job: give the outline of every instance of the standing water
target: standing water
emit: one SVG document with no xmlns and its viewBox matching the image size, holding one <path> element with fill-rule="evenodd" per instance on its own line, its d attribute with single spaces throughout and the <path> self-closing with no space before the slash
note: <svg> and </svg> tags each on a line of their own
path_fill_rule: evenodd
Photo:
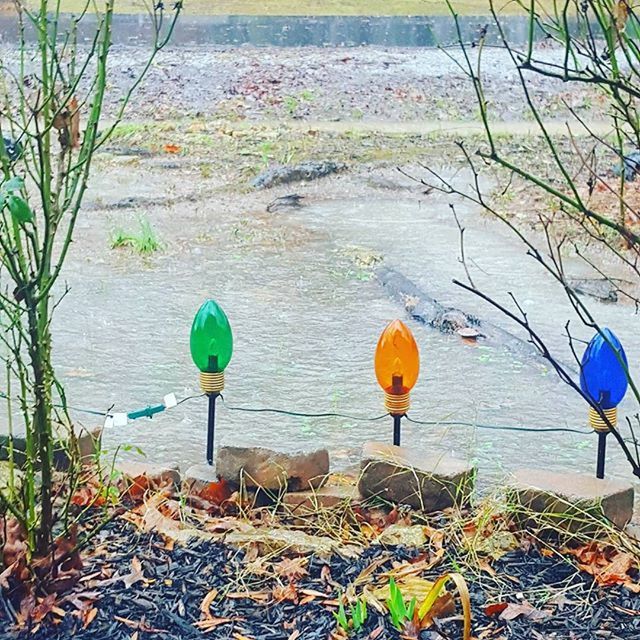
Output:
<svg viewBox="0 0 640 640">
<path fill-rule="evenodd" d="M 391 441 L 391 420 L 361 421 L 346 417 L 319 418 L 233 411 L 228 407 L 269 408 L 305 413 L 335 412 L 357 417 L 376 417 L 382 415 L 382 394 L 375 382 L 372 357 L 379 334 L 389 320 L 406 314 L 367 273 L 347 258 L 352 244 L 383 255 L 388 265 L 398 269 L 444 304 L 456 306 L 509 329 L 506 319 L 450 282 L 464 273 L 457 257 L 458 231 L 445 200 L 430 195 L 426 200 L 361 200 L 321 201 L 292 213 L 253 214 L 248 218 L 222 209 L 213 215 L 208 205 L 160 209 L 152 215 L 162 237 L 172 238 L 165 251 L 141 268 L 139 257 L 96 253 L 95 247 L 103 245 L 108 221 L 89 210 L 83 219 L 65 276 L 73 288 L 58 311 L 55 328 L 57 360 L 72 406 L 126 412 L 159 402 L 166 393 L 175 392 L 179 398 L 197 394 L 197 372 L 190 358 L 188 344 L 191 319 L 204 298 L 214 296 L 228 314 L 234 331 L 235 353 L 226 373 L 227 387 L 219 413 L 216 444 L 259 445 L 290 450 L 328 446 L 337 469 L 356 460 L 360 444 L 371 439 Z M 522 464 L 592 472 L 595 460 L 595 437 L 585 425 L 587 406 L 546 367 L 501 348 L 471 345 L 409 320 L 421 352 L 421 376 L 412 395 L 412 418 L 442 423 L 433 425 L 403 424 L 403 444 L 427 450 L 446 450 L 479 463 L 484 482 Z M 476 211 L 459 210 L 467 228 L 467 250 L 478 286 L 503 298 L 512 290 L 553 348 L 569 361 L 563 330 L 572 313 L 560 290 L 552 285 L 519 245 L 495 223 L 482 222 Z M 189 465 L 204 459 L 206 399 L 196 398 L 149 420 L 142 419 L 105 433 L 105 445 L 112 450 L 123 441 L 140 447 L 155 460 Z M 625 345 L 631 363 L 637 362 L 640 347 L 633 310 L 625 305 L 606 306 L 594 302 L 599 319 L 615 330 Z M 613 477 L 629 478 L 629 467 L 612 442 L 607 473 Z M 532 432 L 499 431 L 447 424 L 452 422 L 529 427 Z M 142 193 L 138 180 L 116 179 L 118 196 Z M 585 434 L 534 432 L 547 426 L 583 429 Z M 95 419 L 74 412 L 76 418 L 91 426 Z"/>
</svg>

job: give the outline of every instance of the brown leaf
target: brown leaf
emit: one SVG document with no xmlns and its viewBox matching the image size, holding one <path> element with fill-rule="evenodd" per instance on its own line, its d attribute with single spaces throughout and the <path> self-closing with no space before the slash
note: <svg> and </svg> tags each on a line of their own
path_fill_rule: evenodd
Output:
<svg viewBox="0 0 640 640">
<path fill-rule="evenodd" d="M 272 590 L 272 593 L 275 601 L 278 603 L 285 601 L 290 601 L 298 604 L 298 591 L 293 583 L 290 583 L 285 586 L 279 585 L 275 585 Z"/>
<path fill-rule="evenodd" d="M 451 616 L 455 613 L 455 602 L 452 593 L 445 593 L 436 600 L 422 620 L 420 620 L 420 625 L 422 628 L 426 628 L 432 625 L 434 620 L 446 617 Z"/>
<path fill-rule="evenodd" d="M 31 619 L 34 623 L 38 623 L 42 621 L 53 609 L 56 601 L 56 593 L 48 594 L 44 599 L 40 599 L 38 603 L 33 610 L 31 615 Z"/>
<path fill-rule="evenodd" d="M 549 612 L 537 609 L 528 603 L 525 602 L 520 604 L 509 603 L 505 608 L 500 615 L 500 618 L 507 621 L 513 620 L 521 616 L 529 619 L 533 621 L 541 621 L 546 619 L 550 616 Z"/>
<path fill-rule="evenodd" d="M 98 612 L 98 609 L 94 607 L 86 612 L 82 617 L 83 629 L 87 628 L 95 618 Z"/>
<path fill-rule="evenodd" d="M 165 634 L 169 632 L 164 629 L 160 629 L 152 627 L 143 621 L 136 621 L 115 615 L 114 614 L 114 619 L 124 624 L 129 627 L 138 631 L 142 631 L 148 633 L 152 633 Z"/>
<path fill-rule="evenodd" d="M 640 592 L 640 585 L 632 580 L 630 573 L 636 566 L 636 561 L 630 553 L 619 552 L 613 548 L 592 543 L 568 552 L 572 555 L 575 555 L 578 561 L 578 566 L 584 571 L 592 575 L 598 584 L 605 587 L 617 585 L 623 585 L 628 589 L 635 592 Z"/>
<path fill-rule="evenodd" d="M 368 637 L 368 640 L 375 640 L 384 632 L 384 628 L 383 626 L 379 626 L 371 632 Z"/>
<path fill-rule="evenodd" d="M 491 604 L 485 607 L 484 612 L 488 617 L 492 617 L 500 614 L 504 612 L 507 607 L 509 606 L 508 603 L 503 602 Z"/>
<path fill-rule="evenodd" d="M 140 581 L 144 581 L 146 579 L 144 577 L 141 563 L 138 558 L 134 556 L 131 561 L 132 569 L 131 573 L 122 577 L 121 580 L 124 582 L 125 588 L 129 589 L 135 584 Z"/>
<path fill-rule="evenodd" d="M 217 627 L 222 625 L 231 623 L 242 619 L 238 618 L 214 617 L 211 617 L 204 620 L 198 621 L 193 625 L 205 632 L 212 630 Z"/>
<path fill-rule="evenodd" d="M 210 611 L 211 605 L 217 596 L 218 594 L 218 590 L 214 588 L 215 589 L 210 590 L 204 598 L 200 606 L 200 611 L 208 618 L 212 617 Z"/>
<path fill-rule="evenodd" d="M 198 491 L 196 495 L 200 498 L 215 506 L 219 506 L 231 497 L 232 493 L 231 489 L 227 481 L 223 479 L 218 480 L 220 481 L 207 483 L 205 487 Z"/>
<path fill-rule="evenodd" d="M 617 584 L 624 584 L 630 581 L 629 571 L 634 565 L 634 559 L 630 554 L 624 553 L 618 553 L 612 560 L 610 564 L 594 575 L 597 582 L 603 586 L 611 586 Z"/>
<path fill-rule="evenodd" d="M 289 581 L 294 582 L 298 580 L 302 577 L 308 574 L 306 567 L 308 560 L 300 555 L 299 557 L 285 558 L 274 566 L 277 576 L 286 577 Z"/>
<path fill-rule="evenodd" d="M 61 108 L 55 116 L 52 123 L 54 128 L 59 131 L 59 139 L 62 146 L 66 148 L 76 148 L 80 146 L 80 124 L 79 105 L 75 96 L 70 99 L 68 103 Z"/>
</svg>

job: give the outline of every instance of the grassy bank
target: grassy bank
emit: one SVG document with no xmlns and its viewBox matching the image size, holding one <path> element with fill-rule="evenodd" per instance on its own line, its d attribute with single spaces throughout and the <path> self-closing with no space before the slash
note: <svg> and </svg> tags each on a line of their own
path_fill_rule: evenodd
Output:
<svg viewBox="0 0 640 640">
<path fill-rule="evenodd" d="M 281 16 L 314 15 L 318 16 L 337 15 L 343 16 L 356 15 L 378 16 L 397 15 L 401 16 L 420 15 L 448 15 L 449 11 L 444 0 L 261 0 L 219 0 L 215 2 L 211 0 L 186 0 L 184 3 L 186 15 L 266 15 Z M 455 9 L 462 15 L 483 15 L 489 13 L 489 0 L 454 0 Z M 118 13 L 146 13 L 148 4 L 142 0 L 116 0 L 116 9 Z M 515 14 L 524 13 L 517 0 L 498 0 L 496 4 L 504 14 Z M 83 9 L 86 4 L 85 0 L 61 0 L 62 11 L 77 12 Z M 543 0 L 540 4 L 551 8 L 554 0 Z M 173 1 L 168 1 L 165 6 L 170 7 Z"/>
</svg>

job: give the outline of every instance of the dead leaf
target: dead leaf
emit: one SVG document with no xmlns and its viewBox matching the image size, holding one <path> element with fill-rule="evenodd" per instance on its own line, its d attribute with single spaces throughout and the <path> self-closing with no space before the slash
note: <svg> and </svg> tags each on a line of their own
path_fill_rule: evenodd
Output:
<svg viewBox="0 0 640 640">
<path fill-rule="evenodd" d="M 272 590 L 272 594 L 274 599 L 276 603 L 280 603 L 285 601 L 289 601 L 297 604 L 299 599 L 298 592 L 294 584 L 291 582 L 284 586 L 282 585 L 275 585 Z"/>
<path fill-rule="evenodd" d="M 521 616 L 529 619 L 533 621 L 542 621 L 546 619 L 551 615 L 549 612 L 537 609 L 525 601 L 524 603 L 519 604 L 509 603 L 505 608 L 500 615 L 500 618 L 507 621 L 513 620 Z"/>
<path fill-rule="evenodd" d="M 375 640 L 384 632 L 384 628 L 383 626 L 379 626 L 371 632 L 368 637 L 368 640 Z"/>
<path fill-rule="evenodd" d="M 169 633 L 164 629 L 160 629 L 152 627 L 143 621 L 136 621 L 115 615 L 114 614 L 114 619 L 137 631 L 141 631 L 146 633 L 163 634 Z"/>
<path fill-rule="evenodd" d="M 232 491 L 227 481 L 220 479 L 219 481 L 207 483 L 202 489 L 195 493 L 198 497 L 215 506 L 219 506 L 231 497 Z"/>
<path fill-rule="evenodd" d="M 124 583 L 126 589 L 128 589 L 135 584 L 140 581 L 144 581 L 146 579 L 144 577 L 141 563 L 138 558 L 134 556 L 131 561 L 132 569 L 131 573 L 122 577 L 121 579 Z"/>
<path fill-rule="evenodd" d="M 207 593 L 202 602 L 200 606 L 200 611 L 207 617 L 211 617 L 210 610 L 211 605 L 217 596 L 218 594 L 218 590 L 214 588 Z"/>
<path fill-rule="evenodd" d="M 634 565 L 634 559 L 630 554 L 624 553 L 618 553 L 606 567 L 601 571 L 595 574 L 596 581 L 603 586 L 611 586 L 617 584 L 625 584 L 630 581 L 629 571 Z"/>
<path fill-rule="evenodd" d="M 509 606 L 508 603 L 503 602 L 491 604 L 485 607 L 484 612 L 488 617 L 493 617 L 498 615 L 504 612 L 507 607 Z"/>
<path fill-rule="evenodd" d="M 454 615 L 455 611 L 455 602 L 452 594 L 447 592 L 440 596 L 431 607 L 428 612 L 420 622 L 422 628 L 426 628 L 432 625 L 434 620 Z"/>
<path fill-rule="evenodd" d="M 163 148 L 166 153 L 175 154 L 180 153 L 182 149 L 179 145 L 173 144 L 165 144 Z"/>
<path fill-rule="evenodd" d="M 94 607 L 89 610 L 86 614 L 82 616 L 83 629 L 87 629 L 87 628 L 95 618 L 98 612 L 98 609 Z"/>
<path fill-rule="evenodd" d="M 576 557 L 580 569 L 592 575 L 597 583 L 605 588 L 616 585 L 622 585 L 629 590 L 636 593 L 640 592 L 640 585 L 632 579 L 630 572 L 637 567 L 635 558 L 630 554 L 618 551 L 612 547 L 600 545 L 594 542 L 579 548 L 567 551 Z"/>
<path fill-rule="evenodd" d="M 210 617 L 209 618 L 194 623 L 194 626 L 203 631 L 206 632 L 210 631 L 219 626 L 241 620 L 241 618 Z"/>
<path fill-rule="evenodd" d="M 432 589 L 434 582 L 422 578 L 414 575 L 406 575 L 402 577 L 395 577 L 395 574 L 390 572 L 402 594 L 405 600 L 410 600 L 415 597 L 418 603 L 423 602 Z M 385 583 L 380 587 L 373 590 L 372 595 L 377 599 L 385 603 L 390 596 L 389 580 L 385 578 Z"/>
<path fill-rule="evenodd" d="M 39 623 L 53 610 L 56 600 L 56 593 L 48 594 L 45 598 L 39 600 L 38 603 L 33 610 L 31 616 L 31 620 L 35 623 Z"/>
<path fill-rule="evenodd" d="M 308 574 L 306 567 L 308 560 L 307 558 L 300 556 L 299 557 L 285 558 L 274 566 L 274 568 L 277 574 L 282 577 L 286 577 L 289 581 L 294 582 L 298 580 L 302 577 Z"/>
</svg>

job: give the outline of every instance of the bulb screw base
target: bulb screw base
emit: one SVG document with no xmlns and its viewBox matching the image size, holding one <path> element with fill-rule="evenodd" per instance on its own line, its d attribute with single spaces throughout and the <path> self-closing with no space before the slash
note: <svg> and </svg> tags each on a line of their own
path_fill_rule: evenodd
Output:
<svg viewBox="0 0 640 640">
<path fill-rule="evenodd" d="M 589 425 L 597 432 L 602 433 L 606 433 L 610 431 L 609 425 L 592 406 L 589 410 Z M 608 409 L 604 409 L 603 412 L 610 424 L 615 427 L 617 423 L 617 407 Z"/>
<path fill-rule="evenodd" d="M 208 372 L 200 372 L 200 387 L 205 394 L 219 394 L 224 388 L 224 371 L 220 372 L 216 372 L 212 373 Z"/>
<path fill-rule="evenodd" d="M 394 394 L 385 392 L 384 405 L 389 414 L 395 416 L 402 416 L 406 414 L 410 407 L 410 393 L 402 394 Z"/>
</svg>

